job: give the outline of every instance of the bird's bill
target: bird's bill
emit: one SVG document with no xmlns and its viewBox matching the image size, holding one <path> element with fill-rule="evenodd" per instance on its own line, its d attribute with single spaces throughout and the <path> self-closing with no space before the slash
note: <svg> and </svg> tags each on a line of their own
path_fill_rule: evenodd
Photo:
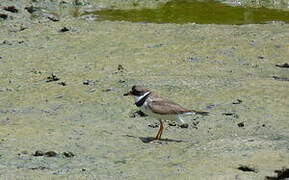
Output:
<svg viewBox="0 0 289 180">
<path fill-rule="evenodd" d="M 124 96 L 132 96 L 133 95 L 131 91 L 129 92 L 122 95 Z"/>
</svg>

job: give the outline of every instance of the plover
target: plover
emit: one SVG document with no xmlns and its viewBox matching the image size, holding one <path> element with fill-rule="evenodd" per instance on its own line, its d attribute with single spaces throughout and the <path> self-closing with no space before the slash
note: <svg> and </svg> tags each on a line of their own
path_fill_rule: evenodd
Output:
<svg viewBox="0 0 289 180">
<path fill-rule="evenodd" d="M 189 110 L 172 101 L 169 100 L 161 97 L 142 86 L 136 86 L 135 84 L 129 92 L 124 94 L 124 96 L 134 96 L 135 98 L 135 105 L 141 109 L 144 113 L 150 116 L 154 117 L 158 119 L 160 123 L 160 127 L 158 132 L 155 138 L 157 140 L 161 139 L 162 134 L 164 127 L 162 120 L 168 120 L 175 121 L 179 122 L 183 124 L 185 123 L 182 118 L 184 116 L 196 114 L 204 115 L 208 115 L 208 112 L 197 111 L 193 110 Z"/>
</svg>

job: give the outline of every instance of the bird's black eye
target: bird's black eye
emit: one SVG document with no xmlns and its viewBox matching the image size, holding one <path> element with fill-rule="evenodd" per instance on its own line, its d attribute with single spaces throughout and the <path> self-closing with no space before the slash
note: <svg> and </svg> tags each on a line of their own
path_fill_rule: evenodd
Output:
<svg viewBox="0 0 289 180">
<path fill-rule="evenodd" d="M 134 87 L 133 85 L 131 92 L 133 95 L 139 96 L 140 94 L 139 90 L 138 92 L 135 85 Z"/>
</svg>

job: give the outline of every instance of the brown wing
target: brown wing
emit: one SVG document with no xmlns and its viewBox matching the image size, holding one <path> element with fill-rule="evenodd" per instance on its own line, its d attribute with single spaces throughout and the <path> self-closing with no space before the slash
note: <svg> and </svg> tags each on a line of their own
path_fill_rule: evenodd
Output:
<svg viewBox="0 0 289 180">
<path fill-rule="evenodd" d="M 192 112 L 190 110 L 186 109 L 175 103 L 171 101 L 167 100 L 162 100 L 164 101 L 152 101 L 148 103 L 148 106 L 151 108 L 154 113 L 161 114 L 179 114 L 188 112 Z"/>
</svg>

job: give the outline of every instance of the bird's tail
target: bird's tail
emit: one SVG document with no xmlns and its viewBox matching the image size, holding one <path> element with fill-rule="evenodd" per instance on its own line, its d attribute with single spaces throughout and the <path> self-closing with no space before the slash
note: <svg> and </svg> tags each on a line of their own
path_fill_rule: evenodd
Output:
<svg viewBox="0 0 289 180">
<path fill-rule="evenodd" d="M 199 111 L 192 110 L 193 113 L 205 116 L 208 116 L 209 114 L 209 112 Z"/>
</svg>

